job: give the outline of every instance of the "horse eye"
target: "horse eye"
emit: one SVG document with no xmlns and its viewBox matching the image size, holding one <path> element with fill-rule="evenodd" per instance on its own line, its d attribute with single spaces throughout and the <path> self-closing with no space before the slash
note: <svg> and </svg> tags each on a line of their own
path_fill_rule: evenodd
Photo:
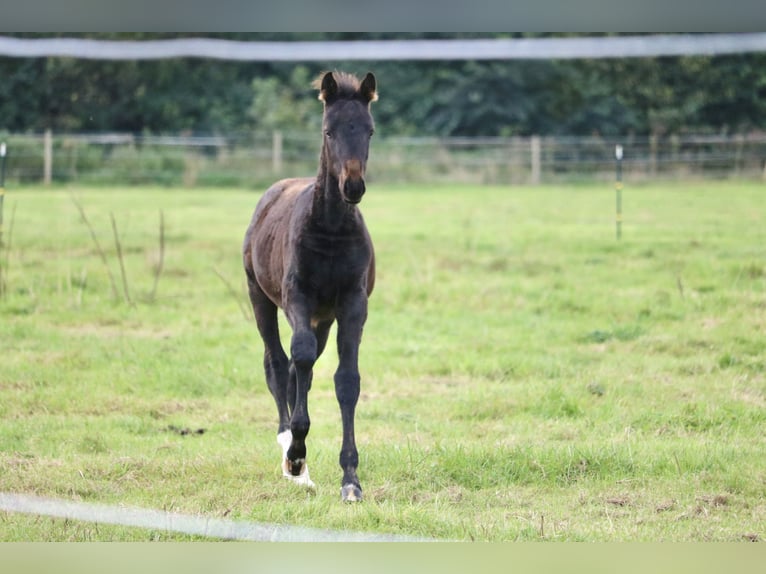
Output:
<svg viewBox="0 0 766 574">
<path fill-rule="evenodd" d="M 374 129 L 371 129 L 369 133 L 369 137 L 372 137 L 374 135 L 375 131 Z"/>
<path fill-rule="evenodd" d="M 328 139 L 332 138 L 333 134 L 332 131 L 328 130 L 324 132 L 326 133 L 325 134 Z"/>
</svg>

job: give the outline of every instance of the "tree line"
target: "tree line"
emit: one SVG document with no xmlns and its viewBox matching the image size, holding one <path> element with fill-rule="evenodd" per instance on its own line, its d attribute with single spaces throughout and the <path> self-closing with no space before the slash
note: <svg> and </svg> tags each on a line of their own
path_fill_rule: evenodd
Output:
<svg viewBox="0 0 766 574">
<path fill-rule="evenodd" d="M 321 108 L 310 85 L 313 78 L 325 69 L 341 69 L 361 74 L 370 69 L 378 78 L 380 100 L 374 105 L 379 131 L 388 135 L 467 136 L 558 135 L 651 135 L 741 133 L 762 130 L 766 124 L 766 53 L 734 55 L 592 60 L 301 62 L 292 63 L 242 62 L 185 58 L 149 61 L 105 61 L 64 58 L 0 58 L 0 131 L 25 132 L 53 131 L 222 134 L 273 129 L 305 131 L 318 129 Z M 454 34 L 361 34 L 339 33 L 289 34 L 206 34 L 206 36 L 244 40 L 345 40 L 458 36 Z M 117 33 L 77 35 L 103 39 L 155 39 L 174 35 Z"/>
</svg>

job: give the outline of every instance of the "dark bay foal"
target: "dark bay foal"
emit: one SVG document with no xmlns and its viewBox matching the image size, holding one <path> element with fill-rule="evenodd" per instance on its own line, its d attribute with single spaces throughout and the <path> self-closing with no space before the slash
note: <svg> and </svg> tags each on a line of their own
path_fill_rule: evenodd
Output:
<svg viewBox="0 0 766 574">
<path fill-rule="evenodd" d="M 335 390 L 341 413 L 343 436 L 339 462 L 342 469 L 341 496 L 344 501 L 362 500 L 362 490 L 357 476 L 358 456 L 354 433 L 355 409 L 360 391 L 358 353 L 367 312 L 367 300 L 373 288 L 375 276 L 374 252 L 370 236 L 357 205 L 365 192 L 365 174 L 370 139 L 375 129 L 369 103 L 377 99 L 375 77 L 369 72 L 361 82 L 353 76 L 337 72 L 323 74 L 315 85 L 324 104 L 323 139 L 317 178 L 281 180 L 270 187 L 259 201 L 244 240 L 243 255 L 250 296 L 259 332 L 265 345 L 264 364 L 268 387 L 276 402 L 279 420 L 277 439 L 283 450 L 283 475 L 313 488 L 306 462 L 306 439 L 310 425 L 307 399 L 312 380 L 312 367 L 325 347 L 332 324 L 337 320 L 337 344 L 339 364 L 334 376 Z M 279 340 L 277 307 L 283 309 L 292 330 L 289 360 Z"/>
</svg>

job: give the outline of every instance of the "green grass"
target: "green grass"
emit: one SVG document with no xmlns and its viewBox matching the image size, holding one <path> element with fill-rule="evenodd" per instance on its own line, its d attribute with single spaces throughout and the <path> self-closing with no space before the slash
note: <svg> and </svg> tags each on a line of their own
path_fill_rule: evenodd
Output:
<svg viewBox="0 0 766 574">
<path fill-rule="evenodd" d="M 614 239 L 614 190 L 593 185 L 550 187 L 372 187 L 361 206 L 376 244 L 379 273 L 361 352 L 362 394 L 356 416 L 361 478 L 367 500 L 359 505 L 342 505 L 339 495 L 340 418 L 332 386 L 336 355 L 332 344 L 317 363 L 310 403 L 309 465 L 318 490 L 310 494 L 280 478 L 275 409 L 262 375 L 262 347 L 253 322 L 242 317 L 246 298 L 239 250 L 258 193 L 231 190 L 107 189 L 8 190 L 5 205 L 5 241 L 15 206 L 6 295 L 0 306 L 0 490 L 249 520 L 461 540 L 733 540 L 766 536 L 766 438 L 766 201 L 762 184 L 731 182 L 626 186 L 622 240 Z M 189 540 L 189 536 L 0 512 L 0 540 Z M 115 300 L 105 266 L 70 196 L 80 201 L 104 251 L 120 295 Z M 119 229 L 132 305 L 125 303 L 109 213 L 113 212 Z M 159 257 L 159 210 L 166 221 L 165 265 L 154 301 L 149 298 Z M 205 429 L 204 434 L 179 435 L 177 428 Z"/>
</svg>

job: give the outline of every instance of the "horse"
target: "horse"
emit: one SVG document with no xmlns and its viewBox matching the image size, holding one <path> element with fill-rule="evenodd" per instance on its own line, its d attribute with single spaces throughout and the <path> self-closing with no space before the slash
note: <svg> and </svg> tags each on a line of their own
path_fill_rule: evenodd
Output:
<svg viewBox="0 0 766 574">
<path fill-rule="evenodd" d="M 312 381 L 313 365 L 325 348 L 331 326 L 337 321 L 338 366 L 334 376 L 334 385 L 342 422 L 342 440 L 339 463 L 342 470 L 341 499 L 347 502 L 362 501 L 362 489 L 357 475 L 358 457 L 354 431 L 355 411 L 360 392 L 358 359 L 363 327 L 367 318 L 368 300 L 375 283 L 375 259 L 372 240 L 358 206 L 366 190 L 365 177 L 370 141 L 375 129 L 369 105 L 377 99 L 376 78 L 369 72 L 363 79 L 341 72 L 325 72 L 313 83 L 323 104 L 322 139 L 319 167 L 315 178 L 289 178 L 274 183 L 258 201 L 244 238 L 243 259 L 249 294 L 259 333 L 264 343 L 264 367 L 267 385 L 276 403 L 278 415 L 277 443 L 282 447 L 282 469 L 284 477 L 313 489 L 306 461 L 306 439 L 310 426 L 307 400 Z M 282 310 L 292 331 L 289 361 L 280 341 L 278 322 L 278 308 Z"/>
</svg>

